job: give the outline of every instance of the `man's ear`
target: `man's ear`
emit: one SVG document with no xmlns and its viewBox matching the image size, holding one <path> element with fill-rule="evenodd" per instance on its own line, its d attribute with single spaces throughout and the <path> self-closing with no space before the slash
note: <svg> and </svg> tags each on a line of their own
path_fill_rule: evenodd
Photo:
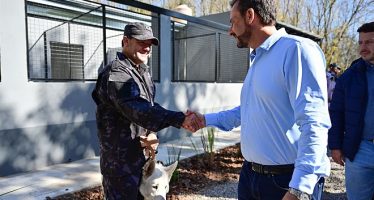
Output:
<svg viewBox="0 0 374 200">
<path fill-rule="evenodd" d="M 125 36 L 124 36 L 122 40 L 122 47 L 127 46 L 129 42 L 129 38 Z"/>
<path fill-rule="evenodd" d="M 255 14 L 255 13 L 253 8 L 250 8 L 246 11 L 245 16 L 245 22 L 248 24 L 252 24 L 254 20 Z"/>
</svg>

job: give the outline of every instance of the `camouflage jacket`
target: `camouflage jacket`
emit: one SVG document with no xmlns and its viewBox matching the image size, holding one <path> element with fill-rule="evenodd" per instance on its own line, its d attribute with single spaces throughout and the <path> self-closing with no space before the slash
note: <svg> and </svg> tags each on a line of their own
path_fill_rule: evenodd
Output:
<svg viewBox="0 0 374 200">
<path fill-rule="evenodd" d="M 180 128 L 185 118 L 184 113 L 167 110 L 154 102 L 155 88 L 149 73 L 149 67 L 145 65 L 140 65 L 137 69 L 133 63 L 121 53 L 118 52 L 116 60 L 107 65 L 99 75 L 94 91 L 92 92 L 92 96 L 97 105 L 96 116 L 100 146 L 100 158 L 101 173 L 110 176 L 122 176 L 131 174 L 135 171 L 140 170 L 144 164 L 145 160 L 139 140 L 139 136 L 155 132 L 167 127 L 172 126 Z"/>
</svg>

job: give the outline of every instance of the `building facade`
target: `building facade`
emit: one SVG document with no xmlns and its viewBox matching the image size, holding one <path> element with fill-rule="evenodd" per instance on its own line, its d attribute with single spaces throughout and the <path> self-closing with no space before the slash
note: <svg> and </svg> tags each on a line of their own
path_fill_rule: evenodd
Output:
<svg viewBox="0 0 374 200">
<path fill-rule="evenodd" d="M 95 118 L 95 105 L 91 97 L 96 78 L 101 68 L 114 59 L 115 52 L 121 49 L 121 41 L 124 27 L 128 22 L 141 21 L 150 25 L 160 40 L 160 47 L 153 47 L 152 57 L 149 61 L 157 90 L 156 101 L 167 109 L 185 111 L 189 108 L 202 113 L 231 108 L 239 104 L 240 90 L 248 68 L 248 49 L 237 49 L 235 40 L 227 35 L 228 24 L 189 16 L 172 11 L 134 1 L 121 0 L 103 1 L 69 0 L 65 1 L 47 0 L 1 0 L 0 5 L 0 157 L 0 177 L 42 168 L 49 165 L 69 162 L 98 155 L 98 143 Z M 172 139 L 188 139 L 189 133 L 183 130 L 169 128 L 159 132 L 162 143 Z"/>
</svg>

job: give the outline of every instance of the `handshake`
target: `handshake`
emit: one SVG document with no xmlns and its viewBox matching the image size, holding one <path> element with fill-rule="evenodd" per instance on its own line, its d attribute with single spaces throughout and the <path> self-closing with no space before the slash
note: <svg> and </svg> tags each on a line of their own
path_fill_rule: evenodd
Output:
<svg viewBox="0 0 374 200">
<path fill-rule="evenodd" d="M 189 110 L 186 111 L 188 112 L 184 113 L 186 117 L 182 125 L 183 128 L 191 132 L 195 132 L 200 129 L 206 127 L 206 124 L 204 115 L 198 112 L 194 112 Z"/>
</svg>

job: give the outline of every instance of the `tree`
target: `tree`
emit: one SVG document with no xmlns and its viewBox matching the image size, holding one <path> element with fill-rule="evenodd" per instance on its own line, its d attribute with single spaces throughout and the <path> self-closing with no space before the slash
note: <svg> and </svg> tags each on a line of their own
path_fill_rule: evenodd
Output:
<svg viewBox="0 0 374 200">
<path fill-rule="evenodd" d="M 306 1 L 302 0 L 298 1 L 288 0 L 277 0 L 278 8 L 280 9 L 277 17 L 282 21 L 306 30 L 314 33 L 323 37 L 321 46 L 326 56 L 327 64 L 334 62 L 345 68 L 358 56 L 356 52 L 357 37 L 356 28 L 369 19 L 373 20 L 374 0 L 320 0 Z M 304 13 L 306 14 L 303 16 L 299 14 Z"/>
<path fill-rule="evenodd" d="M 202 16 L 207 15 L 229 11 L 230 7 L 229 4 L 229 0 L 199 0 L 200 4 L 200 12 Z"/>
<path fill-rule="evenodd" d="M 301 21 L 302 14 L 301 16 L 301 14 L 303 10 L 302 8 L 305 3 L 305 0 L 300 0 L 296 1 L 292 0 L 287 0 L 279 1 L 280 0 L 276 1 L 276 7 L 282 12 L 278 12 L 278 14 L 277 19 L 280 21 L 287 22 L 297 27 Z"/>
<path fill-rule="evenodd" d="M 149 4 L 156 5 L 156 4 L 160 6 L 161 7 L 168 9 L 173 10 L 178 6 L 184 4 L 190 7 L 191 8 L 193 13 L 195 13 L 195 5 L 194 0 L 138 0 L 138 1 Z"/>
<path fill-rule="evenodd" d="M 206 15 L 225 12 L 229 11 L 230 7 L 229 6 L 229 1 L 231 0 L 137 0 L 146 3 L 151 4 L 155 5 L 155 4 L 159 5 L 164 8 L 170 9 L 171 10 L 175 9 L 178 5 L 185 4 L 191 8 L 194 16 L 197 16 Z"/>
</svg>

